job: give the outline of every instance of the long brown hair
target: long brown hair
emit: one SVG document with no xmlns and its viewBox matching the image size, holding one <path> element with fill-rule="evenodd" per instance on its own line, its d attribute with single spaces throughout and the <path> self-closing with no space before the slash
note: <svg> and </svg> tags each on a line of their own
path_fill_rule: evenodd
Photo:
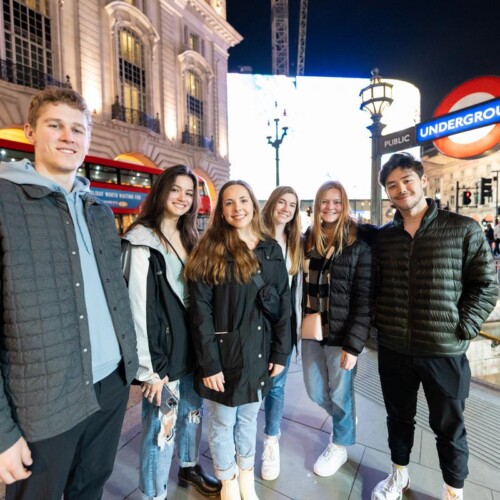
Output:
<svg viewBox="0 0 500 500">
<path fill-rule="evenodd" d="M 180 233 L 181 242 L 188 253 L 193 249 L 198 239 L 198 232 L 196 224 L 196 220 L 199 202 L 198 187 L 198 181 L 196 175 L 187 167 L 183 165 L 176 165 L 166 169 L 156 180 L 152 186 L 151 191 L 142 204 L 141 210 L 137 218 L 128 228 L 126 233 L 139 224 L 152 229 L 167 249 L 170 248 L 161 230 L 161 225 L 164 215 L 165 203 L 178 176 L 188 176 L 193 182 L 193 202 L 188 212 L 179 217 L 177 224 L 177 228 Z"/>
<path fill-rule="evenodd" d="M 219 193 L 214 211 L 208 227 L 205 231 L 189 258 L 185 268 L 185 277 L 190 280 L 201 281 L 213 285 L 219 285 L 230 277 L 241 283 L 247 283 L 259 268 L 259 263 L 254 252 L 240 239 L 236 229 L 226 222 L 223 216 L 224 191 L 232 185 L 240 185 L 246 189 L 253 204 L 254 213 L 251 224 L 252 231 L 260 241 L 271 237 L 262 225 L 258 202 L 251 188 L 244 180 L 232 180 L 223 185 Z M 233 258 L 235 265 L 231 269 L 231 276 L 229 276 L 229 268 L 227 264 L 228 253 Z"/>
<path fill-rule="evenodd" d="M 313 220 L 311 228 L 306 244 L 306 253 L 315 247 L 317 252 L 322 256 L 326 256 L 329 249 L 333 246 L 335 253 L 340 254 L 346 246 L 353 244 L 357 236 L 357 226 L 356 222 L 350 213 L 350 208 L 348 196 L 342 184 L 337 181 L 327 181 L 320 186 L 316 194 L 314 204 Z M 321 204 L 327 193 L 330 189 L 336 189 L 340 191 L 341 197 L 342 207 L 340 215 L 331 234 L 327 234 L 323 226 L 321 218 Z"/>
<path fill-rule="evenodd" d="M 286 194 L 290 194 L 296 197 L 296 209 L 293 218 L 285 226 L 285 233 L 287 240 L 287 245 L 289 252 L 291 264 L 289 275 L 295 275 L 301 270 L 302 260 L 302 244 L 300 218 L 300 204 L 298 196 L 295 190 L 289 186 L 279 186 L 272 191 L 262 211 L 262 217 L 263 223 L 267 230 L 275 237 L 276 231 L 276 224 L 274 218 L 274 211 L 279 200 Z"/>
</svg>

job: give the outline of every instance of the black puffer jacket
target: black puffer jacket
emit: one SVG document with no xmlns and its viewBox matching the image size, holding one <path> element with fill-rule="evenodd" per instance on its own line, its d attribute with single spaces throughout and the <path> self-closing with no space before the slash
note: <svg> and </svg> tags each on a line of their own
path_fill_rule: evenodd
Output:
<svg viewBox="0 0 500 500">
<path fill-rule="evenodd" d="M 264 397 L 272 384 L 267 367 L 269 362 L 284 365 L 291 350 L 290 317 L 290 293 L 286 268 L 280 246 L 273 240 L 259 242 L 255 250 L 261 265 L 261 276 L 266 283 L 274 285 L 281 299 L 281 317 L 275 324 L 271 325 L 257 304 L 257 288 L 253 281 L 245 284 L 237 283 L 233 278 L 220 285 L 213 286 L 200 282 L 189 282 L 189 287 L 191 300 L 190 315 L 194 345 L 196 350 L 198 366 L 195 386 L 200 396 L 232 407 L 259 401 L 259 394 Z M 205 387 L 201 378 L 216 374 L 222 371 L 225 379 L 225 392 L 217 392 Z M 228 256 L 229 267 L 235 262 Z"/>
<path fill-rule="evenodd" d="M 427 200 L 429 207 L 413 239 L 404 229 L 403 220 L 398 211 L 393 221 L 382 227 L 378 232 L 377 245 L 377 264 L 378 276 L 375 323 L 378 330 L 378 341 L 382 345 L 399 353 L 422 356 L 453 356 L 461 354 L 467 350 L 470 340 L 477 336 L 482 324 L 496 304 L 498 289 L 491 253 L 482 230 L 474 220 L 451 212 L 439 210 L 433 200 Z"/>
<path fill-rule="evenodd" d="M 369 226 L 359 226 L 357 238 L 353 244 L 345 248 L 340 255 L 334 255 L 330 263 L 328 330 L 328 336 L 321 342 L 326 345 L 342 347 L 344 351 L 354 355 L 360 355 L 369 336 L 373 300 L 374 274 L 374 269 L 372 265 L 372 258 L 371 241 L 376 228 Z M 307 300 L 307 287 L 304 293 L 304 300 Z"/>
</svg>

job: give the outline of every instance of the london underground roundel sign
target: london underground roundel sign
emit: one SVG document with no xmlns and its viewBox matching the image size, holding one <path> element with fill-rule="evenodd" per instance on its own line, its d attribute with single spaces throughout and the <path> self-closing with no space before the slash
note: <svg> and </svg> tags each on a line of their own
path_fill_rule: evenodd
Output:
<svg viewBox="0 0 500 500">
<path fill-rule="evenodd" d="M 434 140 L 434 144 L 439 151 L 448 156 L 458 158 L 468 158 L 478 156 L 500 145 L 500 122 L 485 126 Z M 467 81 L 457 87 L 445 97 L 435 110 L 434 117 L 451 113 L 500 97 L 500 77 L 494 76 L 482 76 Z M 497 104 L 492 112 L 497 113 Z"/>
</svg>

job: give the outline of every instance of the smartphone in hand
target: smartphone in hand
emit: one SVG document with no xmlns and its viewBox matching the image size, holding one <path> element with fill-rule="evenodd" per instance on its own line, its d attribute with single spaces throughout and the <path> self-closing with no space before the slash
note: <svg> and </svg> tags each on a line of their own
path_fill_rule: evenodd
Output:
<svg viewBox="0 0 500 500">
<path fill-rule="evenodd" d="M 162 389 L 161 398 L 161 403 L 159 409 L 162 414 L 166 414 L 170 412 L 176 408 L 178 404 L 178 399 L 176 395 L 172 392 L 166 384 L 164 384 Z"/>
</svg>

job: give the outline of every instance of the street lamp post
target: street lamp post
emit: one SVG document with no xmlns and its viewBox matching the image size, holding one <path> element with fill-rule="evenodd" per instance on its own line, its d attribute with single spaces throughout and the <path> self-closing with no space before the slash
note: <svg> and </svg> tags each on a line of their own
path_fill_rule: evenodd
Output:
<svg viewBox="0 0 500 500">
<path fill-rule="evenodd" d="M 281 130 L 281 137 L 279 130 L 280 117 L 276 116 L 273 120 L 275 124 L 275 137 L 273 141 L 271 135 L 267 136 L 268 143 L 275 149 L 275 157 L 276 179 L 276 187 L 280 186 L 279 185 L 279 164 L 280 160 L 279 155 L 279 149 L 284 139 L 287 134 L 288 128 L 287 126 L 283 126 Z M 286 118 L 286 110 L 284 108 L 282 116 Z M 275 102 L 275 107 L 277 111 L 278 104 L 279 103 Z M 268 120 L 268 126 L 270 126 L 270 122 Z"/>
<path fill-rule="evenodd" d="M 374 68 L 371 73 L 372 75 L 369 85 L 360 91 L 361 102 L 360 109 L 369 111 L 373 124 L 367 127 L 371 131 L 372 147 L 371 184 L 371 199 L 370 216 L 372 224 L 380 225 L 382 222 L 382 216 L 381 187 L 378 181 L 378 178 L 381 165 L 380 142 L 381 133 L 386 124 L 381 123 L 382 113 L 393 102 L 392 93 L 392 89 L 393 85 L 386 82 L 382 82 L 378 68 Z"/>
</svg>

